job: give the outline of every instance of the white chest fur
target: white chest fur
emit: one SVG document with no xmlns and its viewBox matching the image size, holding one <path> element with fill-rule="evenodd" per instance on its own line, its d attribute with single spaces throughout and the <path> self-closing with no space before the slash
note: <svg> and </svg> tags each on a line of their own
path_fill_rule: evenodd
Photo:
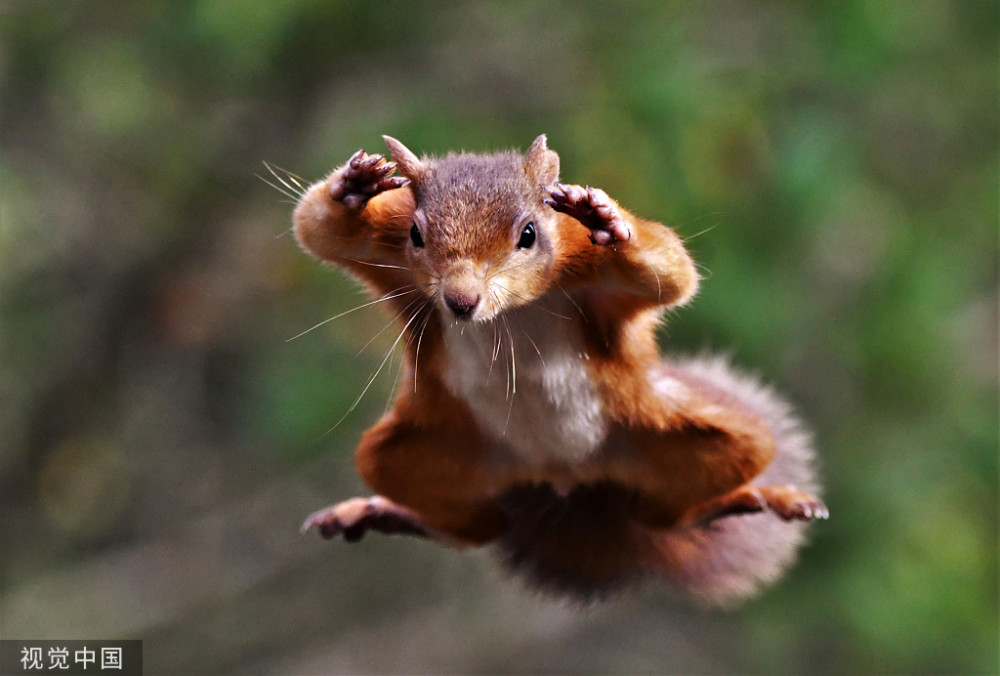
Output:
<svg viewBox="0 0 1000 676">
<path fill-rule="evenodd" d="M 581 319 L 568 299 L 549 299 L 544 306 L 534 305 L 513 310 L 491 322 L 479 324 L 461 323 L 448 326 L 445 332 L 449 356 L 446 382 L 453 392 L 468 402 L 482 429 L 524 461 L 540 463 L 551 460 L 581 460 L 598 447 L 606 436 L 607 426 L 599 397 L 588 377 L 587 354 L 575 323 Z"/>
</svg>

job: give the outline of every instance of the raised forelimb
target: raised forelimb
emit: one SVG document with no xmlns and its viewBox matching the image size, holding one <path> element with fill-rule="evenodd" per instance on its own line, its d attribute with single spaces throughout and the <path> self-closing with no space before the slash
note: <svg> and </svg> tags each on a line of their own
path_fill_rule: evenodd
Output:
<svg viewBox="0 0 1000 676">
<path fill-rule="evenodd" d="M 406 260 L 405 245 L 414 208 L 413 195 L 407 187 L 408 179 L 393 175 L 396 165 L 380 155 L 370 155 L 359 149 L 346 163 L 335 170 L 325 179 L 311 186 L 299 203 L 294 213 L 294 230 L 303 247 L 318 258 L 341 265 L 370 284 L 381 294 L 391 293 L 413 282 Z"/>
<path fill-rule="evenodd" d="M 623 209 L 601 189 L 557 183 L 546 188 L 550 196 L 544 200 L 551 208 L 572 218 L 584 227 L 568 225 L 560 228 L 560 236 L 575 240 L 573 248 L 579 254 L 565 261 L 559 273 L 568 285 L 588 286 L 611 296 L 625 297 L 627 305 L 636 307 L 669 306 L 686 302 L 697 291 L 698 277 L 693 262 L 685 250 L 679 237 L 670 229 L 660 224 L 643 220 Z M 585 244 L 588 237 L 592 245 Z"/>
</svg>

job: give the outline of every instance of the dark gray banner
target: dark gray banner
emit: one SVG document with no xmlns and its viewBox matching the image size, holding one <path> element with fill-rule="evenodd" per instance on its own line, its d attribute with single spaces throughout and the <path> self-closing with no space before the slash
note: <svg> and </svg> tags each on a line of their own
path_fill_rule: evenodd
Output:
<svg viewBox="0 0 1000 676">
<path fill-rule="evenodd" d="M 105 676 L 113 674 L 120 676 L 142 676 L 142 640 L 0 640 L 0 676 L 60 674 L 66 676 Z"/>
</svg>

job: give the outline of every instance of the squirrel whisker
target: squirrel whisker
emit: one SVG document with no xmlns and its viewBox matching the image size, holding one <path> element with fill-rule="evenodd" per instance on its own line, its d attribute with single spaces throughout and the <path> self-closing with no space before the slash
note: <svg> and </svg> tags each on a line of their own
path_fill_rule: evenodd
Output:
<svg viewBox="0 0 1000 676">
<path fill-rule="evenodd" d="M 348 415 L 353 412 L 382 370 L 395 348 L 406 333 L 410 325 L 417 315 L 413 315 L 403 327 L 398 336 L 388 349 L 385 356 L 369 379 L 364 388 L 338 422 L 324 433 L 320 438 L 324 437 L 330 433 L 339 426 Z"/>
<path fill-rule="evenodd" d="M 363 304 L 337 314 L 322 321 L 294 336 L 284 342 L 291 342 L 320 327 L 330 322 L 361 309 L 373 306 L 374 305 L 419 291 L 417 287 L 413 285 L 405 285 L 393 291 L 388 293 L 377 299 Z M 409 288 L 406 292 L 401 290 Z"/>
<path fill-rule="evenodd" d="M 419 297 L 411 301 L 380 330 L 365 343 L 365 344 L 357 353 L 358 356 L 363 353 L 365 349 L 405 314 L 415 303 L 419 303 L 422 299 Z"/>
</svg>

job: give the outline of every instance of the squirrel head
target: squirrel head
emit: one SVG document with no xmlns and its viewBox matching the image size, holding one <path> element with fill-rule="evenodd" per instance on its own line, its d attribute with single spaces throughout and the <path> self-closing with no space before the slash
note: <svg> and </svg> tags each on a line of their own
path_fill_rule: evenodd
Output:
<svg viewBox="0 0 1000 676">
<path fill-rule="evenodd" d="M 396 139 L 384 137 L 400 173 L 409 180 L 416 204 L 407 245 L 410 262 L 418 284 L 438 305 L 447 318 L 487 321 L 505 310 L 531 302 L 548 290 L 558 243 L 557 214 L 543 203 L 543 187 L 558 181 L 559 155 L 547 148 L 545 134 L 537 138 L 525 155 L 511 151 L 490 155 L 452 153 L 440 158 L 419 158 Z"/>
</svg>

